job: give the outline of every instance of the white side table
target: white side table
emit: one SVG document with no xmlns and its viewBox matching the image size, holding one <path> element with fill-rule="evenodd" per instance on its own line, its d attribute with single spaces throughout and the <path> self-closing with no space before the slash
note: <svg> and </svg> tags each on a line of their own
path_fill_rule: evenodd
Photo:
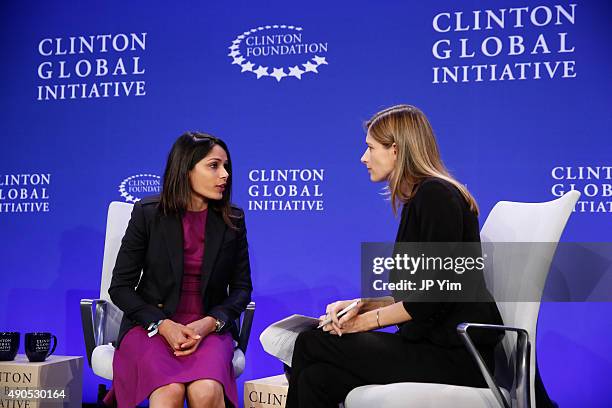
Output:
<svg viewBox="0 0 612 408">
<path fill-rule="evenodd" d="M 284 374 L 275 376 L 251 380 L 244 382 L 244 408 L 285 408 L 288 387 L 288 383 Z"/>
<path fill-rule="evenodd" d="M 43 362 L 30 363 L 25 355 L 19 353 L 13 361 L 0 361 L 0 407 L 14 408 L 75 407 L 82 407 L 82 382 L 83 356 L 68 356 L 52 355 Z"/>
</svg>

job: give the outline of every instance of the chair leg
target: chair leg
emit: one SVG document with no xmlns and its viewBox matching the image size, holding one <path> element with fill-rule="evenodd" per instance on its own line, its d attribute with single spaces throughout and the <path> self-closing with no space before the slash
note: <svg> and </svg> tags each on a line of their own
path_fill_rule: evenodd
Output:
<svg viewBox="0 0 612 408">
<path fill-rule="evenodd" d="M 108 391 L 105 384 L 99 384 L 98 387 L 97 403 L 100 404 L 102 404 L 102 402 Z"/>
</svg>

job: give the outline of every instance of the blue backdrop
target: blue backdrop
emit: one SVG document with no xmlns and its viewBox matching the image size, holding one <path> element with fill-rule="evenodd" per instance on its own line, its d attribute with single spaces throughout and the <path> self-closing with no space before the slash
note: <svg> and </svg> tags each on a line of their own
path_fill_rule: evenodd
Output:
<svg viewBox="0 0 612 408">
<path fill-rule="evenodd" d="M 610 241 L 612 212 L 610 127 L 611 63 L 609 48 L 612 7 L 603 1 L 504 1 L 369 2 L 200 2 L 172 7 L 166 2 L 3 2 L 1 16 L 2 77 L 0 175 L 0 263 L 4 285 L 0 285 L 0 330 L 51 331 L 59 336 L 58 354 L 83 355 L 84 351 L 78 307 L 79 299 L 98 296 L 107 206 L 112 201 L 132 201 L 156 191 L 170 145 L 185 130 L 203 130 L 227 140 L 234 163 L 234 202 L 246 209 L 257 311 L 243 380 L 278 374 L 282 367 L 259 346 L 258 335 L 268 324 L 293 313 L 319 315 L 329 301 L 359 296 L 359 250 L 361 241 L 393 241 L 398 222 L 359 160 L 365 146 L 362 123 L 378 110 L 398 102 L 418 105 L 432 121 L 446 165 L 475 195 L 481 207 L 481 225 L 497 200 L 547 201 L 574 187 L 584 193 L 562 236 L 565 241 Z M 609 406 L 612 365 L 609 349 L 612 328 L 609 303 L 550 303 L 541 305 L 537 344 L 541 373 L 552 397 L 564 406 Z M 84 401 L 94 401 L 98 379 L 85 368 Z M 296 175 L 296 180 L 270 181 L 274 170 Z"/>
</svg>

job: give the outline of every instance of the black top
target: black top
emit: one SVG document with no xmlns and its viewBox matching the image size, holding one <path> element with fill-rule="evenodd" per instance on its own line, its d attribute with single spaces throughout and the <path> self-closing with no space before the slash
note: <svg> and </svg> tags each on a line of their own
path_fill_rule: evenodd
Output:
<svg viewBox="0 0 612 408">
<path fill-rule="evenodd" d="M 480 242 L 478 218 L 475 213 L 471 211 L 467 202 L 456 187 L 444 180 L 434 177 L 423 180 L 416 188 L 415 195 L 403 207 L 396 242 Z M 464 346 L 456 330 L 457 325 L 464 322 L 477 323 L 502 324 L 502 320 L 493 298 L 487 291 L 485 296 L 491 300 L 487 302 L 403 302 L 405 308 L 413 319 L 400 325 L 400 334 L 412 341 L 428 341 L 435 344 L 447 347 Z M 470 332 L 472 339 L 476 345 L 496 344 L 500 337 L 499 333 L 475 330 Z"/>
<path fill-rule="evenodd" d="M 134 205 L 130 220 L 119 251 L 108 291 L 112 300 L 124 313 L 118 336 L 118 345 L 129 329 L 137 325 L 147 327 L 150 323 L 173 316 L 179 302 L 183 276 L 183 233 L 180 215 L 162 215 L 158 209 L 159 196 L 144 198 Z M 203 313 L 225 322 L 222 332 L 230 331 L 237 340 L 238 330 L 234 322 L 246 308 L 251 298 L 252 287 L 246 230 L 243 210 L 232 206 L 233 222 L 236 228 L 229 228 L 218 211 L 209 208 L 206 222 L 205 237 L 206 246 L 203 257 L 201 288 Z"/>
</svg>

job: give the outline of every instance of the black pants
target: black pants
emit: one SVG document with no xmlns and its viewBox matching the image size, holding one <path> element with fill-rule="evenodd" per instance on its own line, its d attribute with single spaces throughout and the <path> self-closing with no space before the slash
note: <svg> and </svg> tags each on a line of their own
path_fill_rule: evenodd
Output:
<svg viewBox="0 0 612 408">
<path fill-rule="evenodd" d="M 386 384 L 400 382 L 416 382 L 439 383 L 479 387 L 487 387 L 476 364 L 464 348 L 447 348 L 427 343 L 413 343 L 396 334 L 377 332 L 346 334 L 340 337 L 324 333 L 320 329 L 301 333 L 296 342 L 292 362 L 292 366 L 286 408 L 337 408 L 353 388 L 368 384 Z M 493 349 L 489 350 L 480 350 L 486 360 L 492 363 Z"/>
</svg>

